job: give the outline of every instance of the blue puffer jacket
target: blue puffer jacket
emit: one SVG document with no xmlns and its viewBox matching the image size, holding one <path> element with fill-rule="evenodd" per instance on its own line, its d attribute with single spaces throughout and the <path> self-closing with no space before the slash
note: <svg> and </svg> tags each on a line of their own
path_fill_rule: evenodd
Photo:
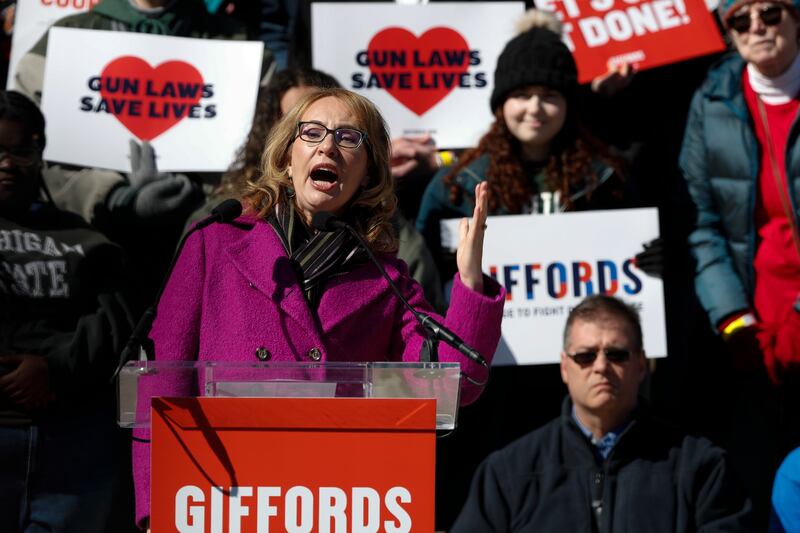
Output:
<svg viewBox="0 0 800 533">
<path fill-rule="evenodd" d="M 692 230 L 689 236 L 689 245 L 696 262 L 695 286 L 697 294 L 713 325 L 717 325 L 727 316 L 750 307 L 754 288 L 753 264 L 756 240 L 755 220 L 756 182 L 760 166 L 760 148 L 754 132 L 753 119 L 750 115 L 744 98 L 742 77 L 745 64 L 741 57 L 735 53 L 724 58 L 711 69 L 706 80 L 693 96 L 680 158 L 680 166 L 688 185 L 688 191 L 695 210 Z M 792 208 L 797 221 L 797 199 L 800 194 L 800 143 L 796 142 L 800 130 L 796 119 L 790 131 L 785 158 Z"/>
</svg>

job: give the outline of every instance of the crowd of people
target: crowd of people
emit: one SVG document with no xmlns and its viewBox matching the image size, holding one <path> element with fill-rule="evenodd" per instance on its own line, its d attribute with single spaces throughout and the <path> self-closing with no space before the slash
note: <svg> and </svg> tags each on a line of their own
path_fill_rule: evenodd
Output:
<svg viewBox="0 0 800 533">
<path fill-rule="evenodd" d="M 132 531 L 149 526 L 149 433 L 118 429 L 112 377 L 135 323 L 158 292 L 181 236 L 223 200 L 236 199 L 244 210 L 233 224 L 214 224 L 190 235 L 163 292 L 147 348 L 160 360 L 347 361 L 359 356 L 416 361 L 426 334 L 381 277 L 362 247 L 363 240 L 411 305 L 439 319 L 490 361 L 499 341 L 505 291 L 481 270 L 483 239 L 492 239 L 489 216 L 658 207 L 663 234 L 636 254 L 639 269 L 664 281 L 669 357 L 647 360 L 637 311 L 613 296 L 591 295 L 568 314 L 559 364 L 488 368 L 442 345 L 441 360 L 461 362 L 464 378 L 459 430 L 437 444 L 437 529 L 457 531 L 800 531 L 798 467 L 800 438 L 800 149 L 796 122 L 800 100 L 800 0 L 722 0 L 714 14 L 730 45 L 726 53 L 640 72 L 628 64 L 583 86 L 556 16 L 530 9 L 498 57 L 488 107 L 494 117 L 475 147 L 439 147 L 431 136 L 390 137 L 380 112 L 369 100 L 340 87 L 341 80 L 311 68 L 306 20 L 309 2 L 203 2 L 199 0 L 101 0 L 91 11 L 61 19 L 56 26 L 213 39 L 263 39 L 265 46 L 256 110 L 249 136 L 224 174 L 161 173 L 152 144 L 130 140 L 130 173 L 70 166 L 44 160 L 46 118 L 39 109 L 48 35 L 21 58 L 11 90 L 0 92 L 0 530 Z M 462 217 L 457 251 L 446 250 L 440 239 L 440 221 Z M 348 227 L 319 228 L 317 213 L 332 213 Z M 164 383 L 170 392 L 191 393 L 190 383 Z"/>
</svg>

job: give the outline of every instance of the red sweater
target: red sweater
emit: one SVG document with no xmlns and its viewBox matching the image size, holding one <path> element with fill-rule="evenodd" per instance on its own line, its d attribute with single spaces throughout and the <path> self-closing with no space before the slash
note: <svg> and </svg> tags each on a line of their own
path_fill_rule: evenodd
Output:
<svg viewBox="0 0 800 533">
<path fill-rule="evenodd" d="M 793 242 L 791 225 L 787 215 L 787 210 L 782 203 L 778 180 L 784 197 L 787 202 L 789 197 L 786 175 L 786 145 L 790 129 L 797 115 L 800 101 L 796 98 L 787 103 L 776 105 L 764 104 L 769 129 L 774 149 L 775 157 L 781 176 L 775 178 L 766 134 L 757 101 L 757 96 L 750 85 L 746 68 L 743 77 L 745 99 L 752 118 L 761 153 L 755 213 L 755 226 L 757 238 L 754 262 L 755 284 L 753 300 L 756 314 L 762 325 L 762 347 L 774 347 L 779 328 L 795 322 L 793 306 L 800 292 L 800 256 Z M 768 353 L 773 350 L 765 350 L 768 366 L 771 358 L 777 355 Z M 793 336 L 800 338 L 800 329 Z"/>
</svg>

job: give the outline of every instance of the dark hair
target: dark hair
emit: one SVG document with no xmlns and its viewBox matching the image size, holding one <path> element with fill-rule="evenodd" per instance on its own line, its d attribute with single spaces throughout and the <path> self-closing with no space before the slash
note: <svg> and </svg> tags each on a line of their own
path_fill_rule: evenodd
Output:
<svg viewBox="0 0 800 533">
<path fill-rule="evenodd" d="M 323 72 L 309 69 L 290 68 L 275 74 L 268 85 L 261 90 L 258 96 L 253 124 L 247 139 L 238 152 L 235 161 L 223 176 L 217 193 L 233 196 L 238 196 L 246 190 L 248 182 L 258 180 L 261 166 L 261 159 L 269 133 L 282 116 L 280 105 L 281 99 L 286 92 L 295 87 L 305 86 L 315 88 L 339 88 L 340 85 L 335 78 Z"/>
<path fill-rule="evenodd" d="M 575 321 L 579 320 L 592 323 L 600 322 L 610 317 L 617 318 L 628 324 L 633 334 L 633 349 L 641 352 L 643 348 L 643 337 L 639 313 L 634 307 L 615 297 L 602 294 L 597 294 L 586 298 L 569 312 L 565 327 L 563 338 L 563 346 L 566 351 L 572 327 Z"/>
<path fill-rule="evenodd" d="M 489 156 L 489 166 L 486 173 L 490 191 L 490 212 L 496 212 L 501 205 L 509 214 L 520 214 L 530 204 L 532 183 L 522 167 L 522 144 L 515 138 L 506 125 L 501 106 L 494 111 L 495 121 L 476 147 L 465 152 L 454 167 L 444 178 L 444 182 L 449 188 L 451 202 L 457 205 L 461 203 L 464 191 L 454 179 L 460 171 L 485 154 Z M 570 102 L 567 106 L 567 115 L 563 127 L 553 139 L 549 157 L 544 168 L 546 184 L 550 191 L 559 191 L 566 210 L 573 210 L 570 194 L 571 187 L 582 188 L 587 185 L 593 190 L 598 178 L 592 164 L 594 160 L 600 160 L 615 170 L 617 174 L 622 175 L 622 163 L 610 154 L 608 148 L 585 128 L 578 118 L 577 107 Z"/>
<path fill-rule="evenodd" d="M 12 90 L 10 91 L 0 91 L 0 119 L 8 120 L 17 122 L 23 125 L 29 137 L 36 145 L 39 150 L 43 151 L 46 143 L 45 130 L 45 118 L 34 102 L 22 94 Z"/>
</svg>

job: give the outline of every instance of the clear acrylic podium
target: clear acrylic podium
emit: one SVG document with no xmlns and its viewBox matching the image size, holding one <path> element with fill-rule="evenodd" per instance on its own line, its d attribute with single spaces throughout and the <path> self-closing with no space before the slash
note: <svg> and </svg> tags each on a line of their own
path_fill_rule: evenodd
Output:
<svg viewBox="0 0 800 533">
<path fill-rule="evenodd" d="M 431 398 L 436 400 L 436 430 L 452 430 L 456 427 L 460 390 L 460 365 L 456 363 L 405 363 L 387 362 L 349 363 L 259 362 L 212 362 L 130 361 L 121 370 L 118 382 L 118 424 L 124 428 L 141 428 L 150 426 L 150 411 L 141 407 L 150 403 L 142 395 L 158 396 L 162 395 L 175 396 L 174 391 L 159 386 L 159 382 L 182 383 L 181 396 L 204 397 L 279 398 Z"/>
</svg>

